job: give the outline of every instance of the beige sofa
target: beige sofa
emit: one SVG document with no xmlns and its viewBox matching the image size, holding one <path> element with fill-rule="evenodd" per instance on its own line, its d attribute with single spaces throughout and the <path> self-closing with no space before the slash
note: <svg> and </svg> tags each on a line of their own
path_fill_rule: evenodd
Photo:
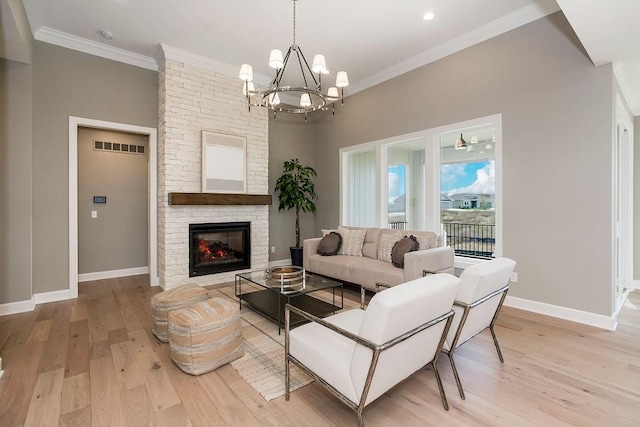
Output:
<svg viewBox="0 0 640 427">
<path fill-rule="evenodd" d="M 452 248 L 440 246 L 442 241 L 434 232 L 403 230 L 402 234 L 408 236 L 413 235 L 417 237 L 420 247 L 418 251 L 409 252 L 404 255 L 404 268 L 395 267 L 389 262 L 379 260 L 377 256 L 379 240 L 381 233 L 392 233 L 397 230 L 374 228 L 366 228 L 366 233 L 362 250 L 362 256 L 354 256 L 342 255 L 324 256 L 317 254 L 318 246 L 322 238 L 305 239 L 303 243 L 303 266 L 307 271 L 361 286 L 370 290 L 374 290 L 377 283 L 393 286 L 410 281 L 423 276 L 423 270 L 436 273 L 454 273 L 454 252 Z M 348 227 L 353 229 L 358 227 Z"/>
</svg>

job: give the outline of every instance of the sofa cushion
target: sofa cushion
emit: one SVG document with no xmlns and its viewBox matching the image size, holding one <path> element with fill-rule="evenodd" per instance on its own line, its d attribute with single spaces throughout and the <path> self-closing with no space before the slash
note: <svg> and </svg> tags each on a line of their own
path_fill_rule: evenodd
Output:
<svg viewBox="0 0 640 427">
<path fill-rule="evenodd" d="M 347 281 L 358 284 L 372 291 L 377 283 L 382 283 L 390 286 L 394 286 L 404 282 L 404 273 L 403 269 L 398 268 L 389 263 L 383 261 L 365 258 L 359 258 L 359 262 L 353 264 L 349 266 L 349 277 Z"/>
<path fill-rule="evenodd" d="M 342 244 L 342 237 L 339 233 L 335 232 L 331 232 L 323 237 L 319 244 L 317 252 L 319 255 L 326 256 L 332 256 L 337 254 Z"/>
<path fill-rule="evenodd" d="M 350 267 L 357 264 L 367 258 L 342 255 L 338 255 L 329 257 L 322 256 L 317 254 L 313 254 L 308 259 L 308 270 L 315 273 L 344 281 L 351 282 Z"/>
<path fill-rule="evenodd" d="M 377 259 L 382 261 L 392 263 L 391 254 L 392 249 L 396 242 L 402 238 L 402 234 L 399 230 L 394 232 L 381 232 L 378 242 L 377 253 Z"/>
<path fill-rule="evenodd" d="M 362 257 L 362 249 L 365 237 L 366 231 L 365 229 L 350 229 L 342 227 L 339 227 L 338 231 L 342 237 L 342 244 L 338 253 L 340 255 L 346 255 L 353 256 Z"/>
<path fill-rule="evenodd" d="M 395 267 L 402 268 L 404 267 L 404 255 L 409 252 L 415 251 L 419 249 L 419 244 L 415 236 L 411 235 L 411 236 L 402 238 L 393 246 L 392 251 L 392 263 Z"/>
<path fill-rule="evenodd" d="M 429 231 L 415 230 L 417 231 L 405 230 L 404 232 L 404 236 L 410 236 L 412 235 L 416 237 L 419 244 L 419 249 L 421 250 L 434 248 L 439 247 L 439 238 L 437 234 Z"/>
</svg>

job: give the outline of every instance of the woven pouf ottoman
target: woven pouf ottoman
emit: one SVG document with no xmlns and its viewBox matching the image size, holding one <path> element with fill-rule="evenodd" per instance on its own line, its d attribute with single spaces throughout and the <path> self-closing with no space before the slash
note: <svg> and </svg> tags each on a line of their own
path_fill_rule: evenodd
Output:
<svg viewBox="0 0 640 427">
<path fill-rule="evenodd" d="M 187 308 L 170 312 L 168 317 L 169 327 L 170 356 L 177 366 L 185 372 L 194 375 L 198 375 L 211 371 L 244 355 L 244 348 L 238 304 L 224 298 L 213 298 Z"/>
<path fill-rule="evenodd" d="M 165 342 L 169 341 L 167 317 L 170 311 L 185 308 L 211 298 L 207 290 L 196 285 L 183 285 L 172 289 L 158 293 L 151 298 L 151 304 L 153 324 L 152 331 L 159 340 Z"/>
</svg>

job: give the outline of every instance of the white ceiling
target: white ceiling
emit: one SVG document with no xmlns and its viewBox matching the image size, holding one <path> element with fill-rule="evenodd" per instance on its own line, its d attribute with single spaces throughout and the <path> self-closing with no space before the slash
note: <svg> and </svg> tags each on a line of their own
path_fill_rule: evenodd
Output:
<svg viewBox="0 0 640 427">
<path fill-rule="evenodd" d="M 634 116 L 640 116 L 640 22 L 640 0 L 556 0 L 569 21 L 595 66 L 612 63 Z"/>
<path fill-rule="evenodd" d="M 640 0 L 498 0 L 385 0 L 298 0 L 297 5 L 297 42 L 310 62 L 316 53 L 325 54 L 330 74 L 324 78 L 333 81 L 337 71 L 347 70 L 351 83 L 346 95 L 361 90 L 554 12 L 561 6 L 595 64 L 618 61 L 620 73 L 627 77 L 623 85 L 639 103 L 630 102 L 635 115 L 640 115 L 640 74 L 634 67 L 640 59 L 640 50 L 630 40 L 640 40 L 639 26 L 631 21 L 639 16 Z M 266 65 L 270 49 L 277 48 L 285 51 L 292 42 L 292 0 L 23 0 L 31 29 L 36 39 L 54 43 L 153 69 L 160 44 L 222 62 L 235 71 L 243 62 L 253 65 L 255 74 L 264 76 L 263 81 L 272 77 L 272 70 Z M 434 11 L 435 19 L 427 22 L 421 18 L 426 11 Z M 106 30 L 114 34 L 111 40 L 103 39 L 99 30 Z"/>
</svg>

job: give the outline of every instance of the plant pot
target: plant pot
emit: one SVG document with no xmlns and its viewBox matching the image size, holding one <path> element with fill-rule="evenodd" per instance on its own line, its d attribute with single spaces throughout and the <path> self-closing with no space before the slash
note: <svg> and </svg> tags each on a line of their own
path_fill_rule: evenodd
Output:
<svg viewBox="0 0 640 427">
<path fill-rule="evenodd" d="M 291 261 L 292 265 L 297 266 L 303 266 L 303 248 L 301 247 L 290 247 Z"/>
</svg>

